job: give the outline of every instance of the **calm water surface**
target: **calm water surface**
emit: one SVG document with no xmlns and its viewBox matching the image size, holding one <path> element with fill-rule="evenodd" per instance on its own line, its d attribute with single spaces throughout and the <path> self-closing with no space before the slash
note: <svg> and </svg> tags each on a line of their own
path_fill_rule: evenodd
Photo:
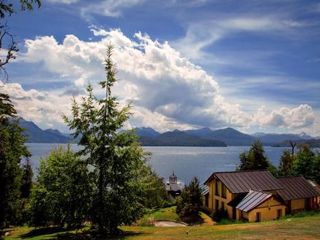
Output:
<svg viewBox="0 0 320 240">
<path fill-rule="evenodd" d="M 202 183 L 204 181 L 210 176 L 212 172 L 219 171 L 233 171 L 239 163 L 239 155 L 240 153 L 249 149 L 249 147 L 238 147 L 231 146 L 233 147 L 144 147 L 145 150 L 151 153 L 150 164 L 160 176 L 166 179 L 174 171 L 180 180 L 186 183 L 190 181 L 193 176 L 197 176 Z M 64 144 L 27 143 L 27 145 L 32 154 L 31 162 L 34 169 L 36 172 L 39 165 L 40 158 L 47 156 L 51 149 Z M 277 166 L 279 164 L 279 160 L 284 148 L 265 147 L 266 154 L 272 163 Z M 74 151 L 79 149 L 78 145 L 70 145 Z"/>
</svg>

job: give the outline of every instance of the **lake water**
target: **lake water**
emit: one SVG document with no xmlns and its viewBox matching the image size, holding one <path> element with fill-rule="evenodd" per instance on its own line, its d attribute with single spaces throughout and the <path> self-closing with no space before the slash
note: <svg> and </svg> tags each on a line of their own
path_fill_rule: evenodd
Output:
<svg viewBox="0 0 320 240">
<path fill-rule="evenodd" d="M 187 183 L 191 180 L 193 176 L 197 176 L 202 183 L 204 181 L 210 176 L 212 172 L 219 171 L 233 171 L 239 163 L 239 155 L 240 153 L 249 149 L 249 147 L 231 146 L 233 147 L 144 147 L 145 150 L 151 153 L 150 164 L 159 175 L 164 178 L 167 179 L 173 170 L 180 180 Z M 64 144 L 27 143 L 27 145 L 32 154 L 31 162 L 34 169 L 36 172 L 39 165 L 40 158 L 47 156 L 51 149 Z M 281 154 L 285 148 L 265 147 L 266 154 L 272 163 L 276 166 L 278 166 Z M 79 149 L 78 145 L 75 144 L 71 146 L 74 151 Z"/>
</svg>

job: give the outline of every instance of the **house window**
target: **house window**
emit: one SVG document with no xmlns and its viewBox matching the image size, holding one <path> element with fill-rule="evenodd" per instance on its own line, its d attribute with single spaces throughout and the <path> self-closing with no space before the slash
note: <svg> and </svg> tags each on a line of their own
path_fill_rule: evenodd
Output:
<svg viewBox="0 0 320 240">
<path fill-rule="evenodd" d="M 215 182 L 215 195 L 219 196 L 219 184 L 217 180 Z"/>
<path fill-rule="evenodd" d="M 219 208 L 219 200 L 215 200 L 215 209 L 218 210 Z"/>
<path fill-rule="evenodd" d="M 278 209 L 277 212 L 277 219 L 281 218 L 282 216 L 282 209 Z"/>
<path fill-rule="evenodd" d="M 221 209 L 225 209 L 225 203 L 224 202 L 220 203 L 222 204 Z"/>
<path fill-rule="evenodd" d="M 222 197 L 225 198 L 226 198 L 227 190 L 224 184 L 222 184 Z"/>
</svg>

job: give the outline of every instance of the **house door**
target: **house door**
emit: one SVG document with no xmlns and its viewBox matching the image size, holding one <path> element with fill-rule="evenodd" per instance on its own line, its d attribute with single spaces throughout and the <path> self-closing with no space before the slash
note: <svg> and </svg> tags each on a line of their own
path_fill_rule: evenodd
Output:
<svg viewBox="0 0 320 240">
<path fill-rule="evenodd" d="M 278 209 L 277 212 L 277 219 L 281 218 L 282 216 L 282 209 Z"/>
<path fill-rule="evenodd" d="M 236 219 L 236 209 L 234 206 L 232 209 L 232 218 L 235 219 Z"/>
<path fill-rule="evenodd" d="M 258 212 L 256 214 L 256 222 L 260 222 L 261 220 L 261 214 L 262 213 Z"/>
</svg>

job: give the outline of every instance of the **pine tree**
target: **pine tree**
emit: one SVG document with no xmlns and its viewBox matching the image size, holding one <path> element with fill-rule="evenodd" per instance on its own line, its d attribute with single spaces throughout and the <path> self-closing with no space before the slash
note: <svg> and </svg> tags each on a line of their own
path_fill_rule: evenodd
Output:
<svg viewBox="0 0 320 240">
<path fill-rule="evenodd" d="M 288 176 L 292 175 L 294 159 L 294 155 L 292 155 L 292 154 L 289 150 L 285 150 L 282 155 L 281 158 L 279 166 L 279 175 L 282 176 Z"/>
<path fill-rule="evenodd" d="M 260 141 L 255 141 L 252 145 L 248 152 L 244 152 L 240 154 L 240 163 L 239 170 L 264 170 L 272 168 L 271 164 L 267 158 L 262 144 Z"/>
<path fill-rule="evenodd" d="M 24 200 L 25 199 L 29 198 L 31 191 L 32 185 L 33 171 L 30 162 L 30 158 L 28 157 L 24 166 L 23 167 L 22 181 L 21 190 L 21 196 Z"/>
<path fill-rule="evenodd" d="M 8 224 L 17 222 L 17 214 L 20 210 L 19 207 L 21 192 L 20 192 L 22 172 L 20 165 L 22 158 L 24 157 L 31 156 L 24 144 L 26 139 L 22 136 L 23 129 L 18 125 L 18 121 L 16 115 L 16 111 L 7 94 L 0 94 L 0 207 L 0 228 L 7 226 Z"/>
<path fill-rule="evenodd" d="M 115 234 L 119 233 L 118 226 L 121 224 L 130 224 L 142 215 L 143 208 L 142 189 L 141 182 L 140 169 L 145 163 L 144 153 L 132 131 L 120 131 L 130 116 L 128 105 L 120 109 L 119 103 L 113 95 L 111 90 L 116 81 L 115 73 L 115 69 L 111 58 L 112 54 L 112 47 L 108 45 L 105 63 L 106 80 L 100 82 L 100 85 L 104 92 L 104 97 L 100 99 L 94 96 L 92 86 L 87 87 L 88 96 L 84 98 L 80 105 L 74 100 L 72 111 L 72 119 L 65 118 L 69 126 L 74 132 L 75 137 L 80 136 L 80 144 L 84 147 L 79 153 L 93 166 L 95 178 L 94 198 L 92 216 L 93 225 L 101 232 L 105 232 L 111 234 Z"/>
</svg>

